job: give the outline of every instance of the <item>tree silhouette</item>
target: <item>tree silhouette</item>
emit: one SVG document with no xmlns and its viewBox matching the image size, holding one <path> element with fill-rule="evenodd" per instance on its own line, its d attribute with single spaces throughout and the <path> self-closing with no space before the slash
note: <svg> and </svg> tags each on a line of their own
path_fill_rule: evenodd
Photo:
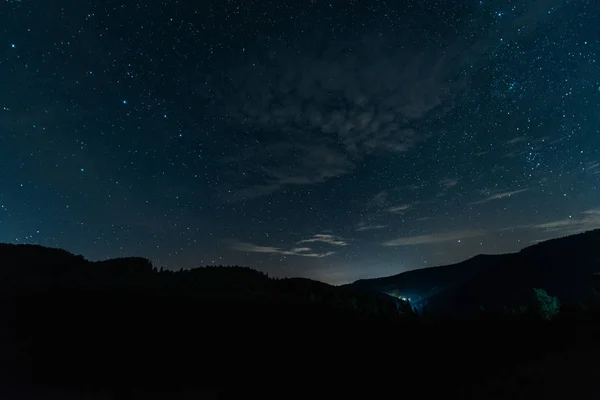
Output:
<svg viewBox="0 0 600 400">
<path fill-rule="evenodd" d="M 546 291 L 542 289 L 534 288 L 532 297 L 531 310 L 535 317 L 544 320 L 551 320 L 557 315 L 560 310 L 560 302 L 558 298 L 554 296 L 550 296 Z"/>
</svg>

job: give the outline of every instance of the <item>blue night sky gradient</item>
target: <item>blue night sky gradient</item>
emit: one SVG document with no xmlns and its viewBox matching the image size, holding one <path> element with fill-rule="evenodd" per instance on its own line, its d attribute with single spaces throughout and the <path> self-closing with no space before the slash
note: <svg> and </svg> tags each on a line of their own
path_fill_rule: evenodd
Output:
<svg viewBox="0 0 600 400">
<path fill-rule="evenodd" d="M 534 242 L 600 227 L 600 5 L 592 0 L 470 1 L 207 1 L 119 1 L 13 0 L 0 2 L 0 242 L 31 243 L 60 247 L 93 259 L 137 255 L 149 257 L 157 265 L 175 269 L 214 264 L 244 264 L 277 276 L 303 276 L 335 284 L 454 262 L 477 254 L 515 251 Z"/>
</svg>

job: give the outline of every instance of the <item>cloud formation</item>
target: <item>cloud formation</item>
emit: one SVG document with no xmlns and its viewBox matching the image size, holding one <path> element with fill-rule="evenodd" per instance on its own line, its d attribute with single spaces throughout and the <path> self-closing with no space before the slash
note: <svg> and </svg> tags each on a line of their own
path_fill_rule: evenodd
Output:
<svg viewBox="0 0 600 400">
<path fill-rule="evenodd" d="M 297 244 L 308 243 L 313 243 L 317 242 L 324 243 L 332 245 L 341 246 L 346 246 L 347 242 L 342 238 L 338 236 L 327 234 L 316 234 L 311 238 L 298 241 Z"/>
<path fill-rule="evenodd" d="M 290 185 L 305 185 L 321 183 L 335 177 L 344 175 L 355 167 L 348 157 L 323 143 L 310 142 L 310 138 L 306 137 L 289 143 L 283 142 L 273 143 L 269 141 L 262 145 L 254 147 L 238 154 L 232 158 L 222 160 L 226 164 L 239 163 L 244 170 L 244 174 L 231 177 L 231 181 L 240 181 L 239 187 L 227 188 L 227 200 L 231 201 L 246 200 L 270 194 Z M 253 183 L 245 183 L 251 179 Z"/>
<path fill-rule="evenodd" d="M 202 91 L 213 103 L 217 104 L 235 131 L 243 132 L 243 139 L 259 135 L 266 140 L 247 141 L 244 163 L 249 164 L 246 175 L 238 177 L 239 185 L 227 188 L 226 195 L 235 201 L 269 194 L 290 186 L 318 184 L 349 173 L 367 156 L 379 152 L 403 153 L 412 150 L 431 135 L 430 125 L 454 108 L 471 88 L 470 76 L 464 73 L 465 69 L 476 71 L 490 63 L 489 52 L 495 51 L 499 42 L 508 43 L 551 17 L 547 13 L 551 0 L 535 0 L 514 17 L 502 19 L 473 41 L 473 26 L 468 26 L 443 42 L 429 42 L 427 46 L 390 46 L 390 39 L 384 35 L 363 34 L 344 41 L 319 41 L 318 36 L 328 34 L 316 29 L 311 40 L 298 40 L 280 47 L 257 42 L 247 45 L 247 62 L 231 66 L 201 80 Z M 552 9 L 556 12 L 563 0 L 552 1 Z M 456 184 L 449 180 L 441 184 L 448 188 Z M 414 41 L 407 34 L 406 43 Z"/>
<path fill-rule="evenodd" d="M 355 231 L 360 232 L 374 230 L 383 229 L 387 227 L 387 225 L 362 225 L 355 228 Z"/>
<path fill-rule="evenodd" d="M 586 172 L 590 173 L 595 175 L 600 174 L 600 163 L 598 162 L 588 162 L 585 167 L 584 166 Z"/>
<path fill-rule="evenodd" d="M 412 207 L 410 204 L 399 204 L 401 205 L 394 206 L 387 209 L 388 212 L 396 214 L 403 214 L 407 211 Z"/>
<path fill-rule="evenodd" d="M 384 190 L 378 193 L 372 198 L 367 202 L 367 208 L 381 208 L 388 204 L 389 192 Z"/>
<path fill-rule="evenodd" d="M 465 230 L 460 230 L 422 235 L 401 237 L 381 243 L 384 246 L 405 246 L 412 245 L 435 244 L 475 237 L 482 236 L 487 232 L 482 230 L 470 229 Z"/>
<path fill-rule="evenodd" d="M 494 194 L 487 197 L 483 199 L 476 201 L 470 203 L 470 205 L 474 205 L 487 203 L 496 200 L 498 200 L 510 197 L 527 191 L 531 189 L 526 188 L 524 189 Z"/>
<path fill-rule="evenodd" d="M 438 183 L 446 189 L 449 189 L 457 185 L 458 183 L 458 179 L 445 179 L 439 182 Z"/>
<path fill-rule="evenodd" d="M 590 230 L 599 229 L 600 227 L 600 209 L 593 209 L 583 212 L 579 218 L 573 218 L 571 217 L 559 220 L 552 221 L 545 223 L 534 225 L 531 227 L 550 232 L 559 232 L 562 234 L 567 235 L 574 234 Z"/>
<path fill-rule="evenodd" d="M 272 193 L 289 185 L 302 185 L 319 183 L 348 173 L 367 155 L 377 152 L 403 153 L 411 150 L 430 135 L 422 127 L 422 118 L 444 114 L 455 97 L 466 87 L 466 80 L 456 72 L 456 63 L 444 48 L 430 48 L 414 54 L 414 50 L 397 50 L 390 52 L 381 37 L 366 37 L 357 43 L 330 44 L 319 52 L 302 53 L 302 57 L 281 48 L 277 57 L 265 59 L 251 65 L 242 65 L 224 72 L 230 85 L 223 85 L 221 76 L 213 91 L 225 107 L 224 113 L 235 123 L 243 123 L 244 129 L 268 134 L 268 139 L 248 149 L 246 160 L 254 166 L 261 165 L 260 174 L 253 174 L 240 182 L 242 189 L 232 190 L 242 199 Z M 275 155 L 275 162 L 265 166 L 265 159 L 271 160 Z M 346 51 L 347 46 L 353 48 L 351 55 Z"/>
<path fill-rule="evenodd" d="M 506 143 L 507 145 L 511 145 L 523 142 L 527 140 L 527 137 L 523 136 L 517 136 L 519 137 L 514 137 L 514 138 L 507 141 Z"/>
<path fill-rule="evenodd" d="M 234 250 L 244 252 L 258 253 L 275 254 L 294 256 L 317 258 L 323 258 L 335 254 L 335 252 L 325 252 L 321 253 L 315 252 L 310 248 L 306 247 L 301 247 L 289 249 L 282 249 L 277 247 L 263 246 L 245 242 L 232 241 L 230 247 Z"/>
</svg>

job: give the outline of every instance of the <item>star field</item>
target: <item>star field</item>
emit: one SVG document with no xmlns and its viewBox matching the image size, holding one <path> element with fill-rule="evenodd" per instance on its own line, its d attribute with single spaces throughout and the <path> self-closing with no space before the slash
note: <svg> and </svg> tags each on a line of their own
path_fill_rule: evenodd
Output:
<svg viewBox="0 0 600 400">
<path fill-rule="evenodd" d="M 150 258 L 156 265 L 174 269 L 214 264 L 248 265 L 276 276 L 303 276 L 335 284 L 459 261 L 476 254 L 512 252 L 538 241 L 600 227 L 600 49 L 599 36 L 600 6 L 591 0 L 445 1 L 208 1 L 65 1 L 0 1 L 0 242 L 39 244 L 60 247 L 93 259 L 138 255 Z"/>
</svg>

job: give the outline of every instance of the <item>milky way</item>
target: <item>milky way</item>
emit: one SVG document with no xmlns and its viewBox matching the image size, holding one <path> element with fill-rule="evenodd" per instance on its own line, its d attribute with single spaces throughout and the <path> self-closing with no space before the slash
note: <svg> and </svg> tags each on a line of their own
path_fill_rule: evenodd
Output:
<svg viewBox="0 0 600 400">
<path fill-rule="evenodd" d="M 600 227 L 599 179 L 600 175 L 600 6 L 594 0 L 483 1 L 159 1 L 20 1 L 0 2 L 0 242 L 31 243 L 60 247 L 93 259 L 138 255 L 149 257 L 156 265 L 174 269 L 216 264 L 248 265 L 276 276 L 304 276 L 335 284 L 458 261 L 479 253 L 509 253 L 541 240 Z"/>
</svg>

